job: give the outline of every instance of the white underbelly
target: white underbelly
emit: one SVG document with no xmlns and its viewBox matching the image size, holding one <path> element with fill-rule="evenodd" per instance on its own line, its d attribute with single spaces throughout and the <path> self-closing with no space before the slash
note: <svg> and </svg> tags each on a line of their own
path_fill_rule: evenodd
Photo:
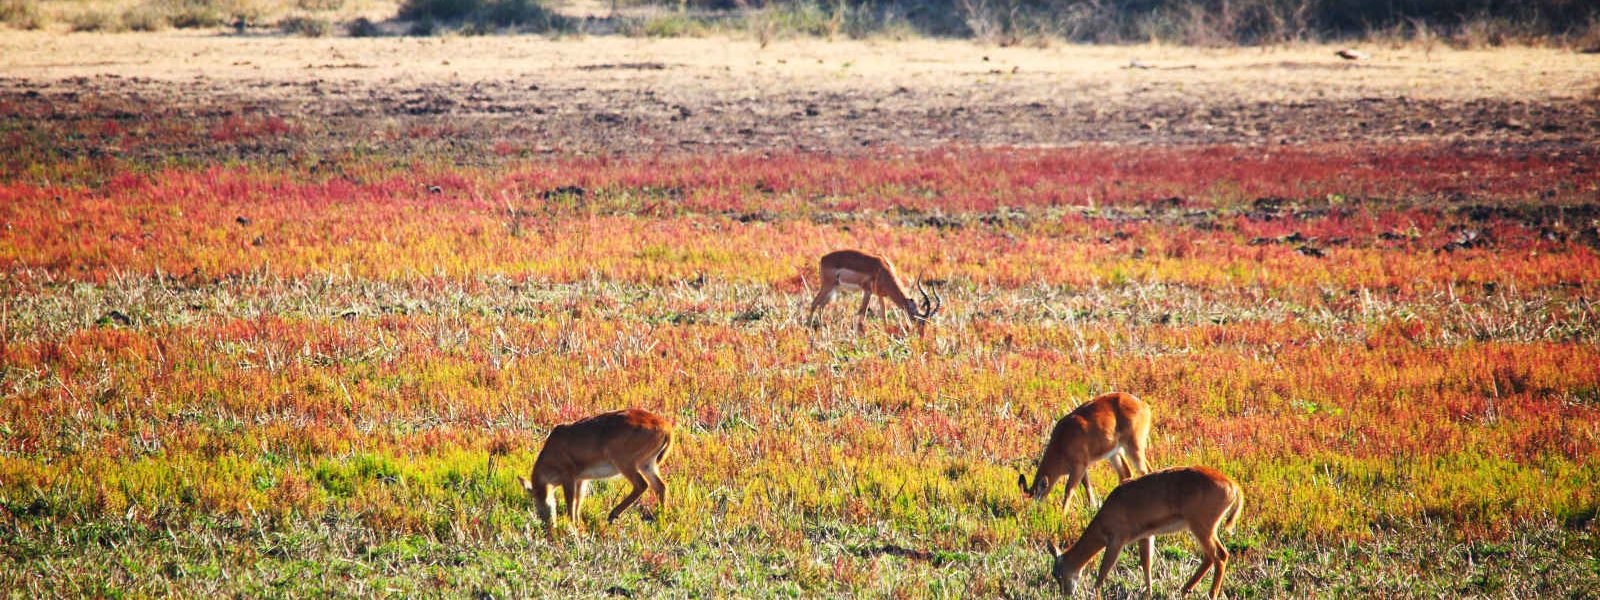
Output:
<svg viewBox="0 0 1600 600">
<path fill-rule="evenodd" d="M 867 274 L 847 269 L 835 269 L 834 273 L 838 282 L 838 287 L 851 291 L 858 291 L 863 289 L 861 284 L 869 279 Z"/>
<path fill-rule="evenodd" d="M 611 478 L 619 475 L 619 471 L 614 464 L 608 461 L 602 461 L 591 465 L 586 468 L 579 474 L 579 478 L 586 480 Z"/>
<path fill-rule="evenodd" d="M 1175 519 L 1159 526 L 1150 532 L 1150 536 L 1156 536 L 1179 532 L 1187 528 L 1187 523 L 1181 519 Z"/>
</svg>

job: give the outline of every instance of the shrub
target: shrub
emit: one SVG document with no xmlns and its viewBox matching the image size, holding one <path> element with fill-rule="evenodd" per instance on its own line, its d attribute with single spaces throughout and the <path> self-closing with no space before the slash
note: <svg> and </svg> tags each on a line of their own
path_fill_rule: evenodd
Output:
<svg viewBox="0 0 1600 600">
<path fill-rule="evenodd" d="M 487 22 L 502 26 L 517 25 L 527 26 L 541 31 L 555 28 L 560 17 L 546 8 L 535 0 L 493 0 L 485 4 L 483 14 Z"/>
<path fill-rule="evenodd" d="M 346 33 L 351 37 L 378 37 L 383 35 L 383 31 L 376 23 L 365 17 L 361 17 L 347 24 L 346 29 Z"/>
<path fill-rule="evenodd" d="M 437 29 L 437 23 L 432 17 L 424 16 L 413 21 L 408 29 L 407 34 L 415 36 L 429 36 L 434 34 Z"/>
<path fill-rule="evenodd" d="M 309 16 L 298 15 L 285 18 L 279 23 L 279 28 L 285 33 L 307 37 L 324 37 L 329 33 L 330 25 L 327 20 Z"/>
<path fill-rule="evenodd" d="M 457 30 L 458 34 L 464 36 L 482 36 L 491 35 L 497 32 L 498 27 L 487 21 L 480 19 L 465 24 Z"/>
<path fill-rule="evenodd" d="M 398 15 L 401 19 L 417 21 L 428 19 L 444 21 L 455 21 L 462 20 L 482 8 L 484 0 L 404 0 L 400 7 Z"/>
<path fill-rule="evenodd" d="M 535 0 L 403 0 L 398 14 L 400 18 L 420 22 L 425 19 L 441 22 L 457 23 L 470 21 L 479 26 L 522 26 L 537 31 L 542 31 L 565 28 L 565 19 L 554 13 Z"/>
</svg>

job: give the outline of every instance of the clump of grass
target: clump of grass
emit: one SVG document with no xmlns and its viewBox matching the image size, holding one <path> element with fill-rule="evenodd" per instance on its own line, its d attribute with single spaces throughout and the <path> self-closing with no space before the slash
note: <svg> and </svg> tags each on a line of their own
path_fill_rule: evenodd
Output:
<svg viewBox="0 0 1600 600">
<path fill-rule="evenodd" d="M 337 11 L 345 7 L 347 0 L 295 0 L 295 6 L 301 10 L 311 12 L 328 12 Z"/>
<path fill-rule="evenodd" d="M 70 30 L 74 32 L 111 32 L 120 31 L 124 23 L 111 13 L 97 10 L 89 10 L 74 15 L 68 22 Z"/>
<path fill-rule="evenodd" d="M 28 30 L 35 30 L 43 28 L 47 21 L 43 15 L 38 9 L 37 3 L 32 0 L 0 0 L 0 23 L 4 23 L 14 28 Z"/>
<path fill-rule="evenodd" d="M 184 28 L 201 28 L 222 26 L 230 21 L 230 16 L 245 18 L 258 16 L 259 11 L 241 4 L 224 5 L 210 0 L 147 0 L 141 4 L 131 8 L 123 14 L 123 22 L 138 25 L 138 30 L 151 31 L 169 27 Z"/>
<path fill-rule="evenodd" d="M 125 27 L 130 31 L 150 32 L 166 30 L 170 25 L 170 20 L 163 14 L 147 5 L 142 5 L 125 12 L 122 16 L 122 20 Z"/>
<path fill-rule="evenodd" d="M 685 37 L 704 37 L 714 32 L 714 27 L 704 19 L 695 18 L 681 13 L 673 13 L 665 15 L 655 16 L 646 19 L 635 28 L 630 28 L 629 34 L 658 38 Z"/>
<path fill-rule="evenodd" d="M 295 15 L 283 19 L 279 25 L 280 30 L 288 34 L 306 37 L 325 37 L 332 27 L 326 19 L 303 15 Z"/>
</svg>

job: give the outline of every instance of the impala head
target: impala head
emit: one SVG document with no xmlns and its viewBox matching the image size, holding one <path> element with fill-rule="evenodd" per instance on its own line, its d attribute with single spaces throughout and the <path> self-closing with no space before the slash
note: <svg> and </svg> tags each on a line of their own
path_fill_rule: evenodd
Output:
<svg viewBox="0 0 1600 600">
<path fill-rule="evenodd" d="M 1063 552 L 1053 541 L 1047 543 L 1047 551 L 1051 557 L 1052 565 L 1051 573 L 1064 596 L 1072 596 L 1075 590 L 1076 583 L 1082 571 L 1082 565 L 1075 569 L 1068 565 Z"/>
<path fill-rule="evenodd" d="M 1054 479 L 1044 473 L 1042 468 L 1036 475 L 1032 485 L 1029 484 L 1025 473 L 1020 470 L 1018 472 L 1018 485 L 1024 497 L 1035 500 L 1041 500 L 1047 496 L 1051 487 L 1053 487 Z"/>
<path fill-rule="evenodd" d="M 915 286 L 920 295 L 920 302 L 909 300 L 907 309 L 915 324 L 919 336 L 924 333 L 926 324 L 933 319 L 942 308 L 942 298 L 936 289 L 934 290 L 931 299 L 920 278 Z"/>
<path fill-rule="evenodd" d="M 523 488 L 534 501 L 536 514 L 547 528 L 551 525 L 555 508 L 552 485 L 546 481 L 535 471 L 530 478 L 517 477 Z"/>
</svg>

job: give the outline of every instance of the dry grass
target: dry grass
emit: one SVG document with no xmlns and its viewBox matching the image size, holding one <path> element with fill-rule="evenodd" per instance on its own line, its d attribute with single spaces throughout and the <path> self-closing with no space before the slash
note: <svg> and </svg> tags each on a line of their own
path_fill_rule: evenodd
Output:
<svg viewBox="0 0 1600 600">
<path fill-rule="evenodd" d="M 1474 51 L 1409 48 L 1375 51 L 1371 62 L 1350 66 L 1333 57 L 1335 46 L 1301 45 L 1271 49 L 1202 49 L 1153 45 L 1122 47 L 1065 46 L 992 48 L 961 41 L 920 40 L 890 43 L 866 41 L 774 40 L 763 50 L 756 42 L 715 38 L 634 39 L 610 37 L 558 40 L 534 36 L 429 40 L 378 39 L 319 41 L 290 38 L 226 38 L 199 32 L 171 31 L 158 34 L 79 37 L 40 32 L 18 32 L 0 38 L 0 64 L 13 76 L 42 81 L 107 74 L 186 81 L 198 75 L 225 80 L 420 82 L 447 79 L 469 82 L 524 77 L 583 80 L 585 84 L 615 90 L 641 85 L 668 88 L 670 83 L 721 94 L 753 89 L 869 90 L 879 95 L 900 87 L 939 89 L 964 87 L 994 70 L 1014 76 L 986 79 L 976 103 L 998 94 L 1027 101 L 1066 95 L 1107 104 L 1183 98 L 1225 97 L 1245 101 L 1356 99 L 1368 96 L 1459 99 L 1514 98 L 1529 100 L 1569 97 L 1592 85 L 1592 58 L 1554 49 L 1518 48 Z M 664 71 L 584 71 L 582 66 L 652 62 L 668 65 Z M 312 71 L 306 64 L 355 63 L 364 68 Z M 1134 59 L 1156 67 L 1194 67 L 1146 70 L 1124 68 Z"/>
<path fill-rule="evenodd" d="M 311 17 L 340 22 L 351 21 L 363 17 L 380 20 L 392 18 L 399 3 L 388 0 L 7 0 L 2 6 L 13 6 L 34 16 L 35 27 L 27 27 L 10 17 L 8 9 L 0 8 L 0 22 L 10 22 L 15 27 L 56 31 L 89 31 L 116 32 L 129 30 L 143 32 L 161 31 L 170 28 L 216 28 L 243 19 L 247 24 L 268 25 L 288 17 Z"/>
</svg>

